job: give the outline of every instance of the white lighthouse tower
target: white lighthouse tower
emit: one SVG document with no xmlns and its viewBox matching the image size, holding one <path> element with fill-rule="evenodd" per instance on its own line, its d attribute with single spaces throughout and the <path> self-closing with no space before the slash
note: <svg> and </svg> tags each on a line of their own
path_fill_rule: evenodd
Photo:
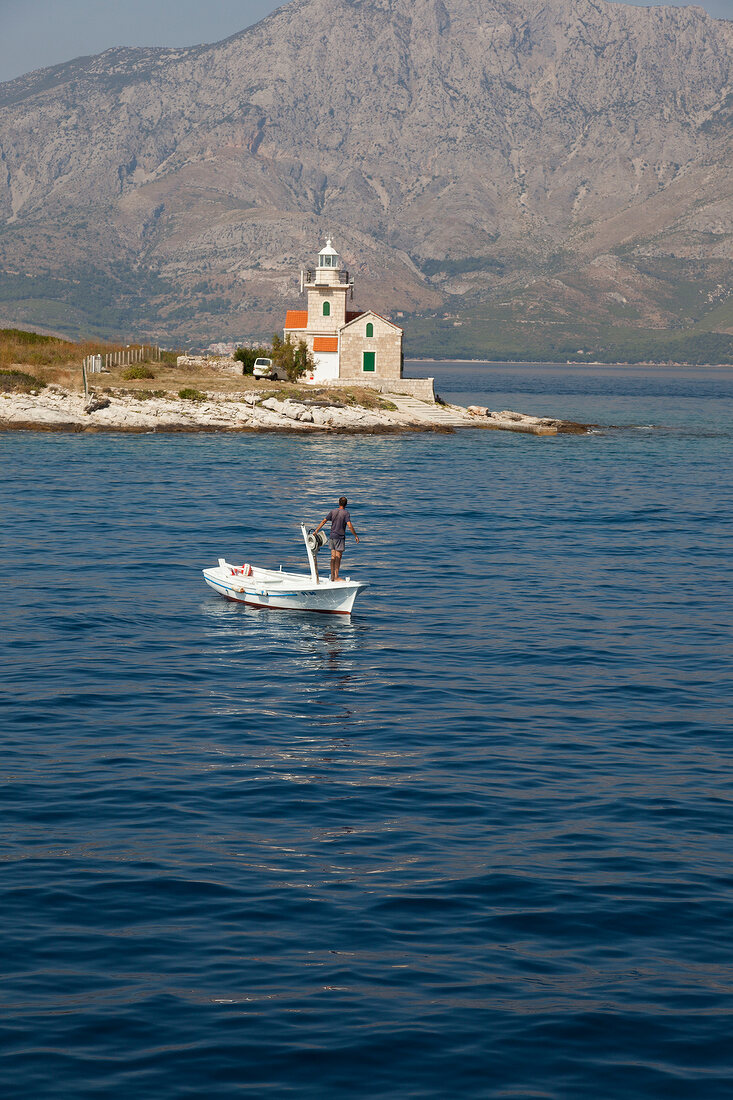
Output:
<svg viewBox="0 0 733 1100">
<path fill-rule="evenodd" d="M 346 304 L 349 297 L 353 297 L 353 280 L 349 280 L 349 273 L 343 269 L 340 259 L 329 237 L 325 246 L 318 254 L 318 263 L 316 269 L 301 270 L 301 292 L 307 290 L 308 312 L 308 330 L 315 334 L 330 335 L 336 333 L 346 322 L 347 308 Z"/>
</svg>

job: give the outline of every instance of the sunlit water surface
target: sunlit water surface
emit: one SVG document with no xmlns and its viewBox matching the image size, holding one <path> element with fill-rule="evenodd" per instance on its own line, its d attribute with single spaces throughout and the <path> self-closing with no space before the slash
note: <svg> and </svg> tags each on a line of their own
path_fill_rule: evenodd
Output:
<svg viewBox="0 0 733 1100">
<path fill-rule="evenodd" d="M 3 1097 L 493 1097 L 720 1097 L 733 1095 L 733 850 L 731 706 L 732 372 L 420 364 L 449 399 L 618 425 L 588 436 L 540 438 L 489 432 L 387 437 L 0 435 L 3 605 L 0 644 L 3 754 L 2 1087 Z M 346 492 L 361 545 L 346 547 L 345 570 L 371 583 L 350 620 L 263 611 L 227 603 L 203 585 L 200 569 L 220 557 L 301 567 L 297 523 L 315 523 Z"/>
</svg>

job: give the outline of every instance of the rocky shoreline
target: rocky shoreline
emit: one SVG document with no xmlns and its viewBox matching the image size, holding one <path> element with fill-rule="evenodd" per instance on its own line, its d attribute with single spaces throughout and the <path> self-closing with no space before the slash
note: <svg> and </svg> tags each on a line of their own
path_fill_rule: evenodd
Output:
<svg viewBox="0 0 733 1100">
<path fill-rule="evenodd" d="M 188 400 L 170 395 L 145 398 L 126 394 L 82 395 L 51 385 L 36 393 L 0 393 L 0 430 L 22 430 L 71 432 L 184 433 L 217 432 L 284 432 L 306 434 L 315 432 L 383 434 L 422 431 L 453 431 L 460 428 L 509 431 L 540 435 L 587 432 L 589 426 L 551 418 L 540 418 L 510 411 L 492 412 L 484 408 L 434 404 L 397 394 L 382 394 L 384 408 L 372 408 L 339 402 L 337 391 L 332 398 L 297 399 L 263 395 L 262 391 L 206 394 L 202 400 Z"/>
</svg>

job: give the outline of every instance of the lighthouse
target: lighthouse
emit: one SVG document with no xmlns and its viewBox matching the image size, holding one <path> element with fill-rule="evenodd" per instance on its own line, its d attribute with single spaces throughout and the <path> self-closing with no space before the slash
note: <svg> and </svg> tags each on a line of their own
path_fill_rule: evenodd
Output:
<svg viewBox="0 0 733 1100">
<path fill-rule="evenodd" d="M 322 337 L 330 341 L 347 322 L 347 299 L 353 296 L 353 280 L 349 280 L 349 273 L 343 269 L 338 253 L 333 247 L 331 239 L 328 239 L 324 248 L 319 252 L 316 269 L 301 270 L 301 294 L 304 290 L 307 294 L 307 330 L 315 338 Z"/>
<path fill-rule="evenodd" d="M 320 382 L 344 379 L 378 386 L 402 377 L 402 329 L 374 311 L 358 311 L 349 308 L 354 292 L 354 283 L 343 265 L 330 237 L 318 254 L 316 267 L 301 270 L 300 277 L 301 294 L 307 295 L 307 309 L 287 310 L 284 333 L 286 339 L 305 340 L 316 362 L 313 382 Z"/>
</svg>

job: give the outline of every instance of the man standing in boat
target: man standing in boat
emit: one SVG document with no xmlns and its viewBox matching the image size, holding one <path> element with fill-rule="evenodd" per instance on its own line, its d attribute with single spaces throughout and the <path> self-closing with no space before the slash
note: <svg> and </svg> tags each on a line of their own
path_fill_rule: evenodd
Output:
<svg viewBox="0 0 733 1100">
<path fill-rule="evenodd" d="M 351 522 L 349 513 L 346 508 L 347 498 L 343 496 L 339 499 L 339 507 L 328 512 L 323 521 L 319 524 L 314 533 L 318 533 L 329 520 L 331 524 L 329 540 L 329 546 L 331 550 L 331 581 L 339 580 L 339 570 L 342 557 L 345 547 L 345 539 L 347 525 L 358 544 L 359 539 Z"/>
</svg>

